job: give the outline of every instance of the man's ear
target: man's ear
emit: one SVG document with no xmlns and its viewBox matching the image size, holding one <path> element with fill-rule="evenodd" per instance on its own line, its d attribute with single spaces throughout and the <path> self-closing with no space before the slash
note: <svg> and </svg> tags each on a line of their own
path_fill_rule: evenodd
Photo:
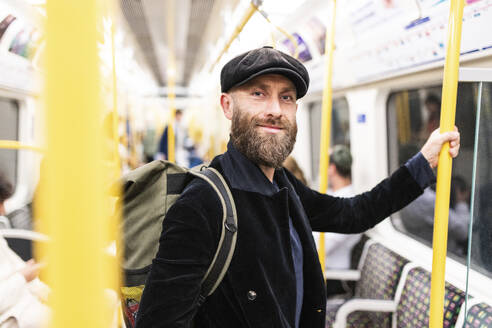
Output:
<svg viewBox="0 0 492 328">
<path fill-rule="evenodd" d="M 226 93 L 222 93 L 220 99 L 220 103 L 225 116 L 227 119 L 232 120 L 233 110 L 233 99 L 231 95 L 231 94 Z"/>
</svg>

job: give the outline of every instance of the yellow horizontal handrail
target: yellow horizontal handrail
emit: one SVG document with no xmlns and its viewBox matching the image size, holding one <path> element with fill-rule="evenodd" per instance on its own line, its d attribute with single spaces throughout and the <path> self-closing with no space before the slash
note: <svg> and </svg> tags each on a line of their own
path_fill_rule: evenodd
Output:
<svg viewBox="0 0 492 328">
<path fill-rule="evenodd" d="M 45 151 L 41 148 L 36 146 L 24 144 L 18 141 L 12 140 L 0 140 L 0 149 L 15 149 L 13 150 L 23 149 L 30 150 L 42 153 Z"/>
<path fill-rule="evenodd" d="M 294 36 L 279 26 L 275 24 L 269 19 L 267 14 L 263 11 L 257 9 L 267 22 L 276 28 L 276 29 L 290 40 L 294 46 L 294 52 L 293 57 L 297 59 L 298 59 L 299 51 L 298 46 L 298 42 Z"/>
<path fill-rule="evenodd" d="M 216 60 L 215 60 L 210 69 L 210 72 L 212 72 L 215 66 L 220 60 L 222 57 L 227 51 L 232 43 L 241 32 L 244 27 L 253 15 L 258 9 L 258 7 L 252 2 L 251 1 L 250 6 L 238 25 L 236 27 L 233 33 L 230 37 Z"/>
</svg>

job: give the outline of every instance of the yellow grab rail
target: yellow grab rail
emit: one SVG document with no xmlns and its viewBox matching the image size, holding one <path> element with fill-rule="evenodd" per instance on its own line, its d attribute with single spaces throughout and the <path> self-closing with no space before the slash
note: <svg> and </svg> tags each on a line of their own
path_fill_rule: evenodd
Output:
<svg viewBox="0 0 492 328">
<path fill-rule="evenodd" d="M 167 3 L 167 19 L 168 45 L 169 50 L 168 55 L 168 68 L 169 66 L 167 77 L 168 93 L 168 97 L 170 113 L 170 118 L 167 131 L 168 133 L 168 155 L 166 159 L 171 162 L 175 162 L 175 135 L 174 130 L 175 114 L 176 110 L 175 105 L 175 80 L 176 72 L 175 51 L 174 32 L 175 22 L 174 18 L 175 6 L 175 0 L 169 0 Z"/>
<path fill-rule="evenodd" d="M 115 44 L 116 22 L 116 15 L 117 5 L 114 0 L 109 3 L 108 14 L 112 19 L 111 31 L 112 61 L 112 68 L 113 72 L 112 76 L 113 88 L 113 106 L 112 110 L 113 118 L 112 132 L 114 147 L 114 166 L 112 171 L 114 177 L 119 178 L 121 175 L 121 160 L 119 150 L 120 141 L 119 140 L 119 132 L 118 128 L 119 124 L 118 101 L 118 93 Z M 120 230 L 122 214 L 122 209 L 117 204 L 109 223 L 109 240 L 115 239 L 116 247 L 123 249 L 122 234 Z M 110 262 L 110 286 L 119 293 L 122 280 L 122 273 L 120 263 L 122 263 L 122 251 L 117 251 L 115 257 L 115 261 Z M 115 192 L 117 197 L 121 197 L 121 190 L 112 191 Z"/>
<path fill-rule="evenodd" d="M 268 17 L 267 13 L 257 8 L 257 9 L 264 18 L 270 24 L 286 37 L 291 41 L 294 47 L 294 50 L 293 57 L 297 59 L 299 54 L 298 43 L 298 42 L 294 36 L 279 26 L 273 23 Z M 272 40 L 274 47 L 275 45 L 275 40 L 272 32 Z"/>
<path fill-rule="evenodd" d="M 39 147 L 31 145 L 24 144 L 18 141 L 10 140 L 0 140 L 0 149 L 12 149 L 16 150 L 21 149 L 31 150 L 42 153 L 43 149 Z"/>
<path fill-rule="evenodd" d="M 333 62 L 334 46 L 335 30 L 336 8 L 336 0 L 332 0 L 330 11 L 331 15 L 330 20 L 331 23 L 327 30 L 326 36 L 325 55 L 325 65 L 326 69 L 325 74 L 325 82 L 322 101 L 322 114 L 321 131 L 320 154 L 319 177 L 320 177 L 319 192 L 324 194 L 327 190 L 327 173 L 329 161 L 328 149 L 330 145 L 332 110 L 332 82 Z M 319 238 L 318 249 L 318 254 L 323 273 L 325 272 L 325 238 L 324 233 L 321 233 Z"/>
<path fill-rule="evenodd" d="M 258 7 L 252 0 L 248 9 L 244 15 L 240 22 L 236 27 L 233 33 L 228 40 L 220 53 L 218 57 L 211 66 L 210 68 L 210 72 L 212 72 L 216 64 L 220 62 L 220 60 L 222 57 L 227 51 L 232 43 L 241 32 L 242 31 L 244 27 L 253 15 L 258 9 Z"/>
<path fill-rule="evenodd" d="M 430 328 L 439 328 L 443 327 L 443 318 L 445 283 L 445 270 L 448 226 L 450 191 L 452 164 L 452 159 L 449 153 L 449 142 L 442 146 L 439 156 L 438 165 L 436 195 L 434 228 L 433 235 L 433 256 L 431 286 L 430 315 Z M 450 6 L 450 10 L 447 39 L 447 50 L 443 80 L 443 87 L 442 91 L 443 99 L 441 107 L 440 132 L 452 131 L 454 127 L 457 91 L 460 48 L 461 35 L 464 0 L 452 0 Z"/>
<path fill-rule="evenodd" d="M 41 223 L 52 241 L 46 248 L 47 262 L 46 271 L 47 281 L 51 288 L 50 303 L 53 311 L 50 326 L 58 328 L 109 327 L 112 315 L 105 297 L 104 288 L 109 286 L 108 265 L 104 254 L 105 240 L 108 234 L 108 219 L 105 215 L 107 199 L 105 194 L 103 158 L 104 137 L 102 125 L 103 104 L 101 100 L 100 67 L 97 44 L 98 36 L 97 26 L 101 22 L 98 0 L 71 1 L 59 0 L 48 0 L 46 6 L 46 79 L 45 83 L 46 133 L 46 154 L 42 176 L 43 181 L 41 193 L 40 213 Z"/>
<path fill-rule="evenodd" d="M 175 82 L 174 77 L 168 77 L 168 91 L 169 89 L 168 97 L 170 112 L 170 118 L 167 131 L 168 135 L 168 157 L 165 159 L 171 162 L 175 162 L 175 139 L 174 126 L 176 110 L 175 105 Z"/>
<path fill-rule="evenodd" d="M 112 58 L 112 73 L 113 95 L 113 105 L 112 112 L 113 116 L 112 125 L 112 133 L 114 146 L 113 150 L 114 154 L 114 160 L 118 171 L 117 176 L 121 175 L 120 174 L 121 165 L 119 153 L 119 133 L 118 129 L 119 121 L 118 106 L 117 83 L 116 62 L 115 39 L 115 24 L 114 19 L 111 26 L 111 36 Z"/>
</svg>

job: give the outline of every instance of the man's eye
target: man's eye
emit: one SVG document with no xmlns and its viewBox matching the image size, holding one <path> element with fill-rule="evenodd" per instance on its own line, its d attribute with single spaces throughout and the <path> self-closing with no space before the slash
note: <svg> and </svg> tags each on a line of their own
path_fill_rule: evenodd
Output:
<svg viewBox="0 0 492 328">
<path fill-rule="evenodd" d="M 285 95 L 287 96 L 282 96 L 283 101 L 284 100 L 289 101 L 293 100 L 293 97 L 289 95 Z"/>
<path fill-rule="evenodd" d="M 253 94 L 255 96 L 259 96 L 263 95 L 263 93 L 259 91 L 254 91 Z"/>
</svg>

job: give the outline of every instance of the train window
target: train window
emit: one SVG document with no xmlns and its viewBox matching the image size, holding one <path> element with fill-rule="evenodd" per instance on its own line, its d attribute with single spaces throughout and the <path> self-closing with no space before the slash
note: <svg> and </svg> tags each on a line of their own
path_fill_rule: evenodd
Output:
<svg viewBox="0 0 492 328">
<path fill-rule="evenodd" d="M 477 153 L 477 164 L 476 173 L 474 179 L 475 183 L 473 205 L 474 210 L 473 217 L 473 221 L 471 255 L 471 268 L 479 271 L 492 277 L 492 170 L 492 138 L 492 83 L 483 83 L 482 88 L 480 106 L 478 142 L 476 145 Z"/>
<path fill-rule="evenodd" d="M 18 140 L 19 110 L 18 102 L 14 100 L 5 98 L 0 98 L 0 140 Z M 0 170 L 5 174 L 7 178 L 15 187 L 17 178 L 17 150 L 0 149 Z"/>
<path fill-rule="evenodd" d="M 344 98 L 339 98 L 333 99 L 332 108 L 332 115 L 331 144 L 332 145 L 342 144 L 350 147 L 350 140 L 349 129 L 350 125 L 349 120 L 349 108 L 347 100 Z M 311 164 L 312 176 L 317 178 L 319 170 L 320 150 L 321 121 L 322 109 L 322 101 L 316 101 L 309 104 L 308 108 L 309 108 L 310 141 L 311 155 L 312 153 Z"/>
<path fill-rule="evenodd" d="M 478 83 L 459 83 L 458 90 L 456 113 L 456 125 L 460 128 L 461 138 L 460 154 L 453 162 L 453 173 L 451 189 L 448 241 L 448 254 L 454 258 L 464 263 L 466 259 L 468 239 L 468 229 L 470 218 L 470 200 L 472 176 L 472 162 L 473 157 Z M 432 87 L 396 92 L 389 96 L 387 108 L 388 132 L 388 158 L 390 172 L 405 163 L 411 156 L 418 152 L 429 135 L 440 124 L 441 86 Z M 435 185 L 425 189 L 424 194 L 399 212 L 392 216 L 391 220 L 395 228 L 427 244 L 432 247 L 435 194 Z"/>
</svg>

